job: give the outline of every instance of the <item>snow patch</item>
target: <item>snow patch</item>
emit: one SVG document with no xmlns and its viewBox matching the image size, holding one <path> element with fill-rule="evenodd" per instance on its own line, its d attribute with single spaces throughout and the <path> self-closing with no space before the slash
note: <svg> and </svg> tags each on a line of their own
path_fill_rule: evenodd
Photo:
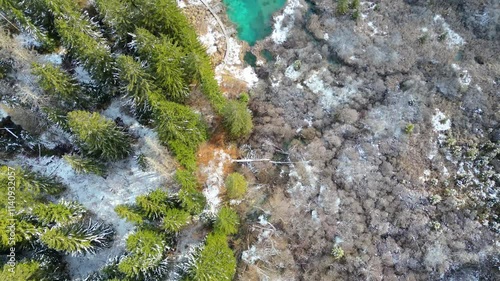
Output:
<svg viewBox="0 0 500 281">
<path fill-rule="evenodd" d="M 2 119 L 8 116 L 8 115 L 3 109 L 2 104 L 0 104 L 0 119 Z"/>
<path fill-rule="evenodd" d="M 54 157 L 28 158 L 20 156 L 18 162 L 30 166 L 32 170 L 51 177 L 58 177 L 68 188 L 62 195 L 65 200 L 74 200 L 79 202 L 90 211 L 95 213 L 97 218 L 113 225 L 116 232 L 116 238 L 111 247 L 103 250 L 94 255 L 81 257 L 67 257 L 70 269 L 76 276 L 83 276 L 100 267 L 110 258 L 121 254 L 124 250 L 126 234 L 134 229 L 133 225 L 120 218 L 114 211 L 115 207 L 120 204 L 134 203 L 136 197 L 161 186 L 164 181 L 163 177 L 155 172 L 141 171 L 133 157 L 108 165 L 108 174 L 106 178 L 92 174 L 77 174 L 68 163 L 61 158 Z"/>
<path fill-rule="evenodd" d="M 231 161 L 232 159 L 230 155 L 226 153 L 222 149 L 218 149 L 213 152 L 213 157 L 206 166 L 201 166 L 200 169 L 201 173 L 208 176 L 205 182 L 205 187 L 203 190 L 203 194 L 206 196 L 207 204 L 205 212 L 212 214 L 217 214 L 218 209 L 221 202 L 221 198 L 219 196 L 220 190 L 224 185 L 224 165 Z"/>
<path fill-rule="evenodd" d="M 198 37 L 198 40 L 206 47 L 208 55 L 212 55 L 217 52 L 218 48 L 217 46 L 218 44 L 221 40 L 225 40 L 223 34 L 219 32 L 214 30 L 214 26 L 216 25 L 215 19 L 211 18 L 207 24 L 207 31 L 208 32 L 203 35 Z"/>
<path fill-rule="evenodd" d="M 440 24 L 443 29 L 446 33 L 447 34 L 446 39 L 449 48 L 451 48 L 455 46 L 460 46 L 465 44 L 466 42 L 465 41 L 459 34 L 452 30 L 448 24 L 441 15 L 436 15 L 433 19 L 435 23 Z"/>
<path fill-rule="evenodd" d="M 33 35 L 26 32 L 23 32 L 19 34 L 15 36 L 14 35 L 14 39 L 19 42 L 22 46 L 27 48 L 36 47 L 41 47 L 41 43 L 38 41 L 36 39 Z"/>
<path fill-rule="evenodd" d="M 295 70 L 293 62 L 290 66 L 289 65 L 285 71 L 285 76 L 292 80 L 292 81 L 296 81 L 300 76 L 303 73 Z"/>
<path fill-rule="evenodd" d="M 235 39 L 231 37 L 229 38 L 228 39 L 228 46 L 227 55 L 225 59 L 225 64 L 232 65 L 241 65 L 242 63 L 241 59 L 240 58 L 241 50 L 241 46 L 236 39 Z"/>
<path fill-rule="evenodd" d="M 451 66 L 455 71 L 458 75 L 458 80 L 462 87 L 467 87 L 471 84 L 472 80 L 472 78 L 467 69 L 462 69 L 462 68 L 456 64 L 451 64 Z"/>
<path fill-rule="evenodd" d="M 49 149 L 54 149 L 59 145 L 70 143 L 71 135 L 67 132 L 61 129 L 59 126 L 54 125 L 52 126 L 42 133 L 38 139 L 38 143 L 44 146 Z"/>
<path fill-rule="evenodd" d="M 53 54 L 42 55 L 41 57 L 41 61 L 44 62 L 50 63 L 56 65 L 61 65 L 62 63 L 62 55 L 55 53 L 51 53 Z"/>
<path fill-rule="evenodd" d="M 348 102 L 353 95 L 357 92 L 358 85 L 362 83 L 359 81 L 349 81 L 353 83 L 347 83 L 345 87 L 339 88 L 330 87 L 329 85 L 326 85 L 319 75 L 327 69 L 324 69 L 319 72 L 317 71 L 313 71 L 312 75 L 310 75 L 308 79 L 304 81 L 304 85 L 308 87 L 313 93 L 319 96 L 322 105 L 324 110 L 329 111 L 333 108 L 337 107 L 341 104 Z"/>
<path fill-rule="evenodd" d="M 75 78 L 81 83 L 87 84 L 91 84 L 92 83 L 92 79 L 90 76 L 89 72 L 85 70 L 82 66 L 79 65 L 74 68 L 75 74 Z"/>
<path fill-rule="evenodd" d="M 287 38 L 289 31 L 293 28 L 295 18 L 294 13 L 295 9 L 302 6 L 298 0 L 290 0 L 284 10 L 282 14 L 274 17 L 274 28 L 271 37 L 275 44 L 281 44 L 285 42 Z M 290 17 L 290 21 L 285 26 L 284 21 L 286 16 Z"/>
<path fill-rule="evenodd" d="M 218 82 L 222 84 L 222 76 L 226 74 L 243 81 L 246 82 L 247 86 L 251 88 L 258 82 L 258 78 L 255 72 L 251 66 L 249 66 L 242 68 L 238 66 L 223 64 L 219 64 L 215 69 L 216 74 L 215 77 Z"/>
<path fill-rule="evenodd" d="M 436 109 L 436 113 L 432 118 L 432 123 L 434 131 L 436 131 L 436 132 L 449 130 L 451 127 L 451 123 L 450 119 L 447 118 L 444 113 L 443 113 L 438 109 Z"/>
<path fill-rule="evenodd" d="M 178 7 L 182 9 L 183 8 L 187 7 L 186 3 L 182 0 L 177 0 L 177 3 Z"/>
</svg>

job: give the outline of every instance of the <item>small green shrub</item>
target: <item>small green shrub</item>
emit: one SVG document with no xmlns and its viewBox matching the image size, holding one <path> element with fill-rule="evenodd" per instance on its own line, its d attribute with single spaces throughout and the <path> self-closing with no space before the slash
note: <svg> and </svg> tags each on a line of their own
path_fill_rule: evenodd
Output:
<svg viewBox="0 0 500 281">
<path fill-rule="evenodd" d="M 406 125 L 404 129 L 405 134 L 408 134 L 409 135 L 413 133 L 414 128 L 414 124 L 410 123 Z"/>
<path fill-rule="evenodd" d="M 340 246 L 336 245 L 332 248 L 331 253 L 332 257 L 336 260 L 339 260 L 343 258 L 344 256 L 344 251 Z"/>
<path fill-rule="evenodd" d="M 347 0 L 338 0 L 337 3 L 337 13 L 340 15 L 344 15 L 348 12 L 349 8 L 349 1 Z"/>
<path fill-rule="evenodd" d="M 247 183 L 243 175 L 242 175 L 238 173 L 233 173 L 229 175 L 228 175 L 225 182 L 225 186 L 227 191 L 227 194 L 228 198 L 233 199 L 239 199 L 243 197 L 246 192 L 247 188 Z"/>
</svg>

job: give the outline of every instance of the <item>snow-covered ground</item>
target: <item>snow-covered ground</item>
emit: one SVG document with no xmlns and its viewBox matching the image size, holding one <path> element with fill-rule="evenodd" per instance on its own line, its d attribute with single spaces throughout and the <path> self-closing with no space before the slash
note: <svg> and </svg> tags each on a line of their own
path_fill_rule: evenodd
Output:
<svg viewBox="0 0 500 281">
<path fill-rule="evenodd" d="M 209 161 L 207 165 L 200 166 L 200 172 L 207 177 L 203 191 L 207 201 L 206 211 L 212 214 L 216 214 L 218 209 L 221 202 L 220 192 L 224 185 L 224 166 L 231 162 L 231 155 L 228 154 L 221 149 L 213 151 L 213 158 Z"/>
<path fill-rule="evenodd" d="M 289 0 L 282 14 L 278 15 L 274 17 L 274 29 L 271 35 L 271 37 L 275 44 L 281 44 L 285 42 L 288 36 L 289 31 L 291 30 L 294 24 L 295 18 L 294 13 L 296 8 L 302 7 L 299 0 Z M 285 22 L 285 17 L 289 17 L 290 19 L 286 24 Z"/>
<path fill-rule="evenodd" d="M 110 248 L 104 249 L 93 255 L 74 257 L 69 256 L 65 258 L 74 278 L 84 277 L 89 273 L 98 269 L 104 265 L 107 260 L 121 254 L 124 250 L 126 235 L 134 229 L 133 225 L 118 217 L 114 210 L 117 205 L 122 204 L 133 203 L 136 197 L 162 186 L 169 174 L 160 173 L 154 169 L 142 171 L 134 156 L 140 153 L 151 159 L 156 159 L 160 162 L 165 161 L 173 163 L 173 159 L 157 159 L 164 158 L 168 155 L 165 148 L 159 145 L 155 132 L 141 125 L 131 116 L 122 112 L 121 108 L 125 100 L 116 100 L 102 114 L 110 118 L 120 117 L 129 128 L 129 132 L 139 138 L 137 143 L 133 144 L 134 151 L 127 159 L 107 164 L 107 175 L 103 177 L 92 174 L 77 174 L 64 159 L 57 157 L 28 158 L 21 155 L 12 161 L 11 165 L 22 164 L 31 168 L 32 170 L 51 177 L 56 177 L 69 188 L 61 196 L 68 201 L 74 200 L 80 202 L 91 212 L 95 214 L 96 218 L 112 225 L 116 231 L 115 239 Z M 173 174 L 175 167 L 171 166 L 162 170 Z"/>
</svg>

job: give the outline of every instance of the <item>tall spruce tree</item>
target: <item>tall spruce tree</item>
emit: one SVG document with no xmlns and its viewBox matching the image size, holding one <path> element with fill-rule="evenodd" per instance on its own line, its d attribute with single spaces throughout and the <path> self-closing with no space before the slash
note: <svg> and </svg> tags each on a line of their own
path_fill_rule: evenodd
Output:
<svg viewBox="0 0 500 281">
<path fill-rule="evenodd" d="M 136 203 L 141 209 L 145 216 L 151 219 L 157 219 L 165 215 L 168 210 L 173 204 L 173 198 L 168 195 L 166 191 L 160 189 L 156 189 L 158 190 L 153 191 L 147 195 L 143 195 L 136 197 Z"/>
<path fill-rule="evenodd" d="M 46 64 L 42 65 L 35 63 L 33 66 L 33 73 L 38 76 L 39 80 L 38 79 L 39 84 L 44 91 L 50 95 L 60 98 L 67 101 L 76 101 L 78 97 L 80 90 L 78 85 L 76 81 L 68 74 L 59 68 L 54 66 L 50 64 Z"/>
<path fill-rule="evenodd" d="M 94 159 L 82 157 L 83 156 L 73 155 L 64 155 L 63 158 L 66 162 L 68 162 L 73 169 L 78 173 L 93 173 L 100 176 L 104 175 L 105 171 L 105 166 L 100 162 Z"/>
<path fill-rule="evenodd" d="M 232 100 L 228 101 L 224 108 L 223 107 L 222 112 L 224 119 L 224 124 L 228 132 L 231 137 L 236 138 L 242 137 L 248 135 L 252 130 L 253 126 L 251 114 L 245 102 Z"/>
<path fill-rule="evenodd" d="M 132 278 L 136 280 L 155 280 L 163 275 L 166 271 L 164 255 L 166 251 L 171 248 L 166 244 L 165 236 L 151 230 L 141 230 L 127 237 L 126 248 L 130 254 L 121 260 L 118 265 L 118 270 L 129 278 Z"/>
<path fill-rule="evenodd" d="M 181 48 L 167 38 L 158 38 L 144 29 L 140 28 L 136 30 L 135 45 L 143 60 L 147 60 L 150 64 L 148 68 L 149 72 L 154 78 L 155 83 L 159 88 L 163 90 L 168 99 L 174 101 L 182 101 L 189 95 L 189 86 L 188 88 L 189 78 L 184 71 L 183 64 L 185 54 Z"/>
<path fill-rule="evenodd" d="M 180 170 L 180 169 L 176 171 L 175 177 L 176 181 L 180 184 L 181 188 L 178 194 L 178 198 L 183 209 L 189 212 L 193 215 L 201 213 L 206 203 L 206 199 L 204 195 L 198 190 L 198 183 L 196 178 L 192 172 L 185 170 Z"/>
<path fill-rule="evenodd" d="M 220 233 L 226 235 L 236 234 L 238 232 L 239 218 L 237 213 L 231 208 L 227 206 L 225 206 L 220 209 L 218 213 L 217 218 L 214 224 L 214 228 L 215 232 Z"/>
<path fill-rule="evenodd" d="M 85 223 L 76 223 L 71 225 L 58 228 L 52 228 L 41 234 L 40 240 L 48 247 L 55 250 L 75 255 L 82 254 L 93 253 L 102 248 L 107 247 L 114 234 L 113 228 L 101 223 L 94 223 L 89 221 Z"/>
<path fill-rule="evenodd" d="M 111 161 L 122 159 L 129 154 L 131 149 L 129 140 L 126 134 L 119 130 L 113 121 L 109 120 L 97 113 L 92 113 L 84 111 L 73 111 L 68 113 L 68 124 L 70 128 L 84 152 L 94 157 L 100 158 L 104 160 Z"/>
<path fill-rule="evenodd" d="M 32 213 L 42 225 L 50 225 L 54 224 L 59 225 L 67 225 L 81 220 L 86 211 L 84 207 L 80 204 L 76 202 L 71 202 L 63 200 L 56 204 L 52 203 L 44 204 L 39 204 L 34 207 Z"/>
<path fill-rule="evenodd" d="M 186 279 L 191 281 L 228 281 L 232 280 L 236 271 L 236 259 L 232 251 L 229 247 L 225 235 L 216 233 L 210 233 L 207 237 L 204 247 L 200 248 L 197 252 L 195 252 L 190 262 L 187 274 Z"/>
<path fill-rule="evenodd" d="M 126 95 L 133 100 L 133 104 L 137 109 L 137 113 L 141 114 L 150 110 L 149 97 L 152 91 L 157 91 L 157 87 L 153 83 L 151 75 L 148 74 L 141 63 L 135 60 L 131 56 L 121 55 L 117 59 L 117 67 L 118 71 L 117 73 L 121 83 L 122 88 Z"/>
<path fill-rule="evenodd" d="M 163 229 L 164 229 L 170 232 L 178 232 L 183 227 L 187 225 L 190 221 L 190 213 L 179 209 L 172 208 L 168 210 L 167 210 L 163 218 L 162 225 Z"/>
</svg>

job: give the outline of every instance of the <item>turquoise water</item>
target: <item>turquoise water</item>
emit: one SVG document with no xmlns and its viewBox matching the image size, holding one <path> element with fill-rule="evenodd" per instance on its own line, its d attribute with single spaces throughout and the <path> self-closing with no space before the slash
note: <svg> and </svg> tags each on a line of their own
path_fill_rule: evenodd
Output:
<svg viewBox="0 0 500 281">
<path fill-rule="evenodd" d="M 223 0 L 224 4 L 226 5 L 229 18 L 237 27 L 238 37 L 252 45 L 257 41 L 264 38 L 272 33 L 272 29 L 271 22 L 272 14 L 282 8 L 286 2 L 286 0 Z"/>
</svg>

